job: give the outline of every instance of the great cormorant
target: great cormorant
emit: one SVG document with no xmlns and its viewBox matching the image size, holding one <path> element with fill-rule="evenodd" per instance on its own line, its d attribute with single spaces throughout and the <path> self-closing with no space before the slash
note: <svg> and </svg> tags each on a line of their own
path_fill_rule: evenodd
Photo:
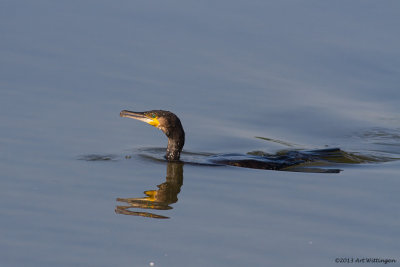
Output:
<svg viewBox="0 0 400 267">
<path fill-rule="evenodd" d="M 120 111 L 120 117 L 126 117 L 131 118 L 145 122 L 163 131 L 168 138 L 168 143 L 166 153 L 166 159 L 170 161 L 176 161 L 180 159 L 180 155 L 185 142 L 185 133 L 179 118 L 173 113 L 168 111 L 160 110 L 154 110 L 143 112 L 136 112 L 125 110 Z"/>
<path fill-rule="evenodd" d="M 298 167 L 303 163 L 319 161 L 329 162 L 329 159 L 342 154 L 340 149 L 335 148 L 333 149 L 327 149 L 307 151 L 290 151 L 283 154 L 265 156 L 239 155 L 232 154 L 219 156 L 215 157 L 210 160 L 214 165 L 228 165 L 240 167 L 260 169 L 296 171 L 317 172 L 338 172 L 341 170 L 335 169 L 326 169 Z M 159 110 L 154 110 L 142 112 L 138 112 L 122 110 L 119 116 L 131 118 L 145 122 L 163 131 L 168 138 L 168 143 L 165 158 L 169 161 L 178 161 L 180 157 L 185 141 L 185 134 L 180 119 L 173 113 L 169 111 Z"/>
</svg>

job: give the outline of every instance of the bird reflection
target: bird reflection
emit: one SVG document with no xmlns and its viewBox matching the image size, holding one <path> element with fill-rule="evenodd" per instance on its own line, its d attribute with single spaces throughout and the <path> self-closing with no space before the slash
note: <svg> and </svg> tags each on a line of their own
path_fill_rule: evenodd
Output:
<svg viewBox="0 0 400 267">
<path fill-rule="evenodd" d="M 137 198 L 117 198 L 117 201 L 127 203 L 123 206 L 117 206 L 115 210 L 116 214 L 123 214 L 127 215 L 138 216 L 161 219 L 168 219 L 169 217 L 164 216 L 148 212 L 140 211 L 134 211 L 130 209 L 141 209 L 164 210 L 168 210 L 173 208 L 169 205 L 177 202 L 178 198 L 177 196 L 183 183 L 183 163 L 179 162 L 168 162 L 167 167 L 166 181 L 158 186 L 157 184 L 158 190 L 149 190 L 144 192 L 145 197 Z"/>
</svg>

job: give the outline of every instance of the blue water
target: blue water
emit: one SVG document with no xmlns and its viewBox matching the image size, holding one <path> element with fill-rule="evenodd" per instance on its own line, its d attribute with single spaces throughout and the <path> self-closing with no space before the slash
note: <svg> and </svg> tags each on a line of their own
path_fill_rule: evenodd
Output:
<svg viewBox="0 0 400 267">
<path fill-rule="evenodd" d="M 144 151 L 157 151 L 166 146 L 166 137 L 155 128 L 136 121 L 120 118 L 118 113 L 123 109 L 142 111 L 152 109 L 170 109 L 180 117 L 186 132 L 185 155 L 240 153 L 259 151 L 273 154 L 284 149 L 315 149 L 334 147 L 356 154 L 395 159 L 400 157 L 400 46 L 398 2 L 354 1 L 317 2 L 279 1 L 220 1 L 216 2 L 176 1 L 112 1 L 59 2 L 49 1 L 3 1 L 0 5 L 0 203 L 0 266 L 127 266 L 252 266 L 337 266 L 335 258 L 375 258 L 399 260 L 399 161 L 339 165 L 341 174 L 296 173 L 185 164 L 183 168 L 183 184 L 170 210 L 130 209 L 134 211 L 155 213 L 170 218 L 164 220 L 115 213 L 119 198 L 144 198 L 144 191 L 155 190 L 166 181 L 167 163 L 142 156 Z M 110 156 L 110 160 L 85 161 L 80 159 L 86 155 Z"/>
</svg>

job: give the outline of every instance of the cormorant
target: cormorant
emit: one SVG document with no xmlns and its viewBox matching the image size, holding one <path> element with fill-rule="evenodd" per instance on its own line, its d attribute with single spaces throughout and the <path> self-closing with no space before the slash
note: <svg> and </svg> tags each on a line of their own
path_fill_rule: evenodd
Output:
<svg viewBox="0 0 400 267">
<path fill-rule="evenodd" d="M 180 159 L 180 155 L 185 142 L 185 133 L 179 118 L 173 113 L 169 111 L 159 110 L 154 110 L 143 112 L 136 112 L 125 110 L 120 111 L 120 117 L 126 117 L 131 118 L 145 122 L 163 131 L 168 138 L 168 143 L 165 157 L 169 161 L 176 161 Z"/>
<path fill-rule="evenodd" d="M 276 170 L 300 171 L 313 172 L 341 172 L 337 169 L 327 169 L 297 167 L 301 164 L 309 162 L 322 161 L 329 161 L 329 159 L 343 152 L 338 148 L 334 148 L 299 152 L 301 151 L 290 151 L 284 154 L 264 156 L 240 155 L 226 155 L 214 157 L 211 161 L 215 164 L 220 165 L 227 165 L 250 168 Z M 165 158 L 169 161 L 178 161 L 185 142 L 185 133 L 180 120 L 175 114 L 169 111 L 159 110 L 154 110 L 142 112 L 138 112 L 122 110 L 119 116 L 131 118 L 145 122 L 163 131 L 168 138 L 168 143 Z"/>
</svg>

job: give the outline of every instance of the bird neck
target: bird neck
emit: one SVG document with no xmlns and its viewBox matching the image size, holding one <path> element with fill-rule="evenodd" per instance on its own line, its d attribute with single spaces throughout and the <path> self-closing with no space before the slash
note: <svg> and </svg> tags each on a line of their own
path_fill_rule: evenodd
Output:
<svg viewBox="0 0 400 267">
<path fill-rule="evenodd" d="M 166 159 L 170 161 L 174 161 L 179 160 L 181 152 L 185 142 L 185 134 L 182 127 L 177 127 L 167 133 L 166 134 L 168 138 L 168 144 L 166 152 Z"/>
</svg>

